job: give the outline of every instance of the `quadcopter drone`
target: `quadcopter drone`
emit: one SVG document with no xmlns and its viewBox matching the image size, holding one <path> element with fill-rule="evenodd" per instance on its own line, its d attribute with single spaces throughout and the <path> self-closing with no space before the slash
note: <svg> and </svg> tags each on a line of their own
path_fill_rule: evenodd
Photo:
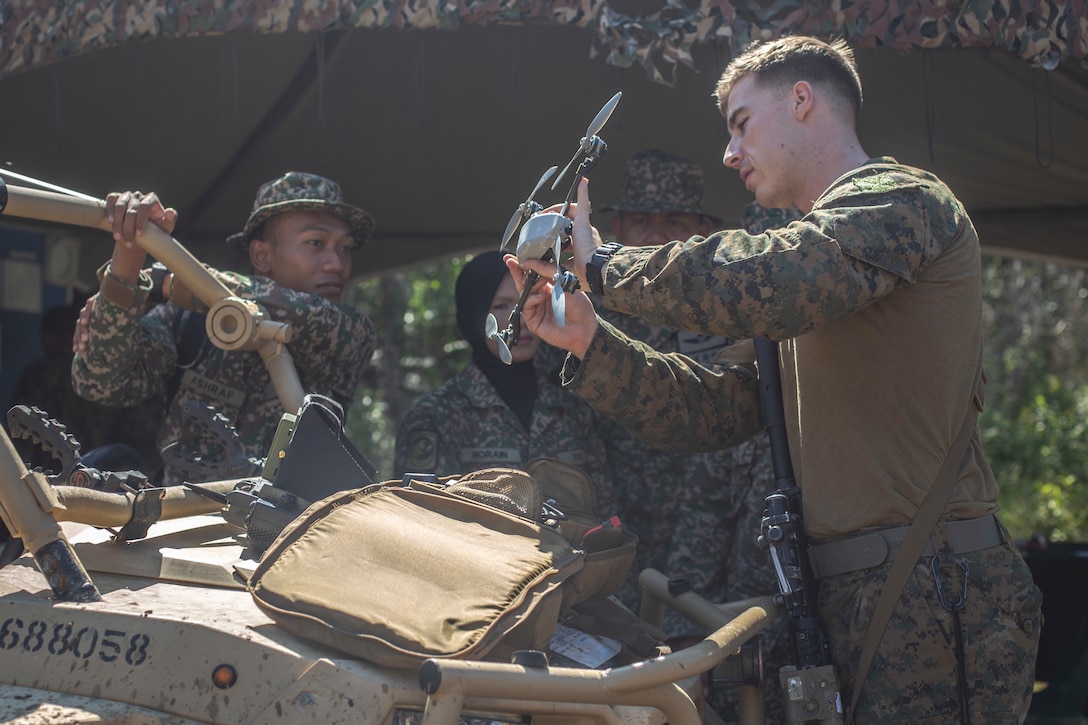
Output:
<svg viewBox="0 0 1088 725">
<path fill-rule="evenodd" d="M 595 166 L 607 149 L 607 145 L 597 134 L 605 124 L 618 104 L 623 93 L 616 93 L 601 109 L 589 125 L 572 159 L 552 183 L 551 188 L 555 189 L 571 167 L 580 160 L 571 185 L 560 212 L 543 212 L 544 206 L 532 199 L 551 178 L 559 167 L 553 166 L 544 173 L 526 199 L 515 210 L 507 226 L 500 244 L 500 251 L 513 254 L 519 259 L 542 259 L 556 262 L 556 271 L 553 277 L 552 309 L 558 325 L 562 327 L 565 322 L 565 293 L 578 291 L 580 283 L 575 275 L 561 266 L 561 250 L 570 246 L 572 223 L 566 214 L 577 192 L 578 185 L 585 173 Z M 508 365 L 513 361 L 510 349 L 518 344 L 521 330 L 521 312 L 528 294 L 540 275 L 530 270 L 519 299 L 510 314 L 506 328 L 499 330 L 497 321 L 493 315 L 488 314 L 485 330 L 487 338 L 497 341 L 500 359 Z M 511 245 L 513 234 L 521 226 L 516 246 Z"/>
</svg>

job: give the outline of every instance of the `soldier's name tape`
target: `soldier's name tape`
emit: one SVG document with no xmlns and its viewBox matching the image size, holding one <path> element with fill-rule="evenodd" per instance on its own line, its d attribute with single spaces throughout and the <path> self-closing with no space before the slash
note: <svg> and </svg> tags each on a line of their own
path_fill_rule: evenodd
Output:
<svg viewBox="0 0 1088 725">
<path fill-rule="evenodd" d="M 235 389 L 201 375 L 192 370 L 186 370 L 181 379 L 181 387 L 196 392 L 202 397 L 210 398 L 227 405 L 234 409 L 240 408 L 246 399 L 244 391 Z"/>
</svg>

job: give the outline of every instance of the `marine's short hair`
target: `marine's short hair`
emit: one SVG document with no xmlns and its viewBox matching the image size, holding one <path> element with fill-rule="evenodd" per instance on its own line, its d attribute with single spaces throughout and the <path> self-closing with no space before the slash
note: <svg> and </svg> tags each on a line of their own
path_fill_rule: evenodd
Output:
<svg viewBox="0 0 1088 725">
<path fill-rule="evenodd" d="M 729 63 L 716 86 L 714 96 L 721 112 L 725 115 L 730 92 L 741 79 L 750 75 L 757 77 L 760 84 L 789 85 L 804 80 L 816 85 L 829 86 L 850 105 L 855 124 L 862 108 L 863 92 L 852 49 L 842 40 L 827 42 L 813 36 L 786 36 L 772 41 L 753 43 Z"/>
</svg>

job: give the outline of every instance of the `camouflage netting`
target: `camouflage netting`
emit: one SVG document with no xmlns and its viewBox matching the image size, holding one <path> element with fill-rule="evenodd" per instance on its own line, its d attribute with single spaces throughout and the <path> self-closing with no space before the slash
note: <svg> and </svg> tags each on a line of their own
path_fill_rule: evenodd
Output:
<svg viewBox="0 0 1088 725">
<path fill-rule="evenodd" d="M 661 11 L 636 18 L 619 13 L 603 0 L 354 0 L 171 0 L 138 4 L 120 0 L 13 0 L 0 7 L 0 77 L 76 55 L 136 40 L 236 32 L 274 33 L 287 31 L 322 32 L 349 28 L 446 29 L 495 23 L 561 24 L 587 28 L 594 34 L 589 54 L 621 67 L 641 64 L 653 80 L 674 83 L 679 65 L 693 67 L 692 48 L 701 43 L 718 42 L 734 53 L 754 38 L 799 33 L 845 37 L 851 44 L 899 50 L 924 49 L 992 48 L 1022 58 L 1031 65 L 1051 69 L 1067 58 L 1085 60 L 1088 54 L 1088 0 L 762 0 L 690 0 L 691 7 L 680 0 L 669 0 Z"/>
</svg>

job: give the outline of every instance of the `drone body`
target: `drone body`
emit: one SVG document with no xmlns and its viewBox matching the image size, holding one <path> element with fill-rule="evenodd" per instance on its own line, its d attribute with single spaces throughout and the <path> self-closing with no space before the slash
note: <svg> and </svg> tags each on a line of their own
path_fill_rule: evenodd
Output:
<svg viewBox="0 0 1088 725">
<path fill-rule="evenodd" d="M 550 253 L 557 260 L 561 249 L 569 245 L 572 222 L 567 216 L 553 212 L 545 212 L 531 217 L 521 228 L 515 254 L 520 259 L 547 259 Z"/>
</svg>

